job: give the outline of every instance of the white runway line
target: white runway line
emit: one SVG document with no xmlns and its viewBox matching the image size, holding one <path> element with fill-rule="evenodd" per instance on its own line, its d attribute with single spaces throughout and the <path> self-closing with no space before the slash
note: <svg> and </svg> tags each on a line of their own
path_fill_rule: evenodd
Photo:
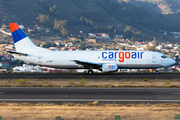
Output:
<svg viewBox="0 0 180 120">
<path fill-rule="evenodd" d="M 22 101 L 35 102 L 33 101 L 37 102 L 46 101 L 52 101 L 50 102 L 57 101 L 61 101 L 66 102 L 64 101 L 71 102 L 77 102 L 75 101 L 80 102 L 92 102 L 96 101 L 105 102 L 180 102 L 180 100 L 124 100 L 110 99 L 0 99 L 0 101 Z"/>
</svg>

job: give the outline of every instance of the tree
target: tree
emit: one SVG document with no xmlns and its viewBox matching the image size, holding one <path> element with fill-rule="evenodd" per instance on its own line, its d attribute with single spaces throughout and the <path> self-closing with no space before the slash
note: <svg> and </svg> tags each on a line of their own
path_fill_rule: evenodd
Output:
<svg viewBox="0 0 180 120">
<path fill-rule="evenodd" d="M 121 50 L 125 50 L 125 46 L 120 46 L 119 49 Z"/>
<path fill-rule="evenodd" d="M 69 34 L 68 33 L 66 29 L 64 27 L 61 32 L 61 35 L 65 37 Z"/>
<path fill-rule="evenodd" d="M 80 21 L 84 22 L 84 19 L 82 15 L 79 19 Z"/>
<path fill-rule="evenodd" d="M 109 29 L 113 29 L 113 27 L 109 25 L 109 26 L 106 27 Z"/>
<path fill-rule="evenodd" d="M 132 30 L 131 26 L 126 26 L 126 29 L 125 27 L 124 32 L 131 31 Z"/>
<path fill-rule="evenodd" d="M 133 35 L 131 38 L 132 43 L 133 42 L 135 41 L 135 37 Z"/>
<path fill-rule="evenodd" d="M 5 29 L 6 28 L 8 27 L 3 23 L 1 26 L 1 28 Z"/>
<path fill-rule="evenodd" d="M 46 16 L 45 14 L 41 14 L 35 19 L 39 20 L 40 23 L 45 23 L 49 21 L 49 15 Z"/>
<path fill-rule="evenodd" d="M 92 19 L 91 21 L 90 19 L 90 24 L 93 25 Z"/>
<path fill-rule="evenodd" d="M 54 12 L 54 10 L 51 6 L 49 10 L 51 11 L 49 12 Z"/>
<path fill-rule="evenodd" d="M 58 13 L 56 9 L 57 9 L 56 5 L 52 6 L 54 7 L 51 6 L 49 10 L 52 14 L 53 13 L 57 14 Z"/>
<path fill-rule="evenodd" d="M 150 51 L 156 51 L 156 46 L 150 46 L 152 47 L 148 47 L 147 50 Z"/>
<path fill-rule="evenodd" d="M 180 8 L 177 12 L 178 14 L 180 12 Z"/>
<path fill-rule="evenodd" d="M 174 44 L 172 44 L 171 47 L 172 49 L 174 46 Z"/>
<path fill-rule="evenodd" d="M 131 38 L 133 34 L 133 30 L 132 30 L 131 26 L 126 26 L 126 28 L 124 30 L 124 36 L 130 38 Z"/>
<path fill-rule="evenodd" d="M 47 48 L 51 47 L 51 43 L 47 41 L 45 41 L 42 46 L 43 47 Z"/>
<path fill-rule="evenodd" d="M 90 21 L 87 19 L 85 19 L 85 23 L 88 24 L 89 24 Z"/>
<path fill-rule="evenodd" d="M 56 10 L 57 8 L 56 4 L 55 6 L 54 4 L 53 9 Z"/>
<path fill-rule="evenodd" d="M 53 23 L 54 25 L 53 29 L 56 30 L 58 30 L 62 31 L 66 25 L 67 24 L 67 20 L 62 20 L 64 21 L 59 20 L 59 22 L 56 18 Z"/>
</svg>

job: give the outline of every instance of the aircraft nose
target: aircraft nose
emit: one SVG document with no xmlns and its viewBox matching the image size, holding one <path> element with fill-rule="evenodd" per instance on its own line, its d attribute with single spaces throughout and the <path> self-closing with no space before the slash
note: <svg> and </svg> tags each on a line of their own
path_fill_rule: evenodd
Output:
<svg viewBox="0 0 180 120">
<path fill-rule="evenodd" d="M 169 62 L 170 65 L 173 65 L 177 62 L 173 59 L 170 59 Z"/>
</svg>

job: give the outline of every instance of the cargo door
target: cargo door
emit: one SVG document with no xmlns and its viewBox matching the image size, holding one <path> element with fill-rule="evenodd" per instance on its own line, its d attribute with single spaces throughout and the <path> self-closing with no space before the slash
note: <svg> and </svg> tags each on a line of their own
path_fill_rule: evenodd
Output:
<svg viewBox="0 0 180 120">
<path fill-rule="evenodd" d="M 39 55 L 38 56 L 38 63 L 42 63 L 42 58 L 43 58 L 41 54 Z"/>
<path fill-rule="evenodd" d="M 156 54 L 152 54 L 152 62 L 155 63 L 156 63 Z"/>
</svg>

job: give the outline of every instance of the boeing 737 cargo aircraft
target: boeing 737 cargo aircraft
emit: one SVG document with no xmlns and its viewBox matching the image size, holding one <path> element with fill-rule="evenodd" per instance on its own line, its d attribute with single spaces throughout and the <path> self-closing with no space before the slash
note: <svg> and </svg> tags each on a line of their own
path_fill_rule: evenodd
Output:
<svg viewBox="0 0 180 120">
<path fill-rule="evenodd" d="M 115 72 L 119 70 L 117 69 L 153 69 L 165 67 L 175 64 L 175 60 L 172 59 L 161 53 L 149 51 L 95 51 L 53 51 L 40 47 L 36 46 L 29 38 L 20 28 L 16 23 L 9 23 L 11 31 L 15 46 L 16 51 L 7 51 L 10 53 L 14 56 L 14 58 L 18 59 L 30 64 L 34 64 L 42 66 L 57 68 L 66 69 L 89 69 L 87 74 L 93 74 L 93 69 L 97 69 L 103 72 Z M 155 72 L 158 73 L 158 71 Z"/>
</svg>

